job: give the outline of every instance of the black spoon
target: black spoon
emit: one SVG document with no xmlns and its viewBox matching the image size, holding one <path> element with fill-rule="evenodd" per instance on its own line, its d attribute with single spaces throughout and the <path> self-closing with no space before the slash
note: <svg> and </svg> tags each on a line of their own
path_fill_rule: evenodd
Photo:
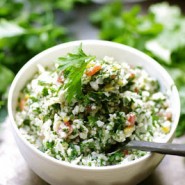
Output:
<svg viewBox="0 0 185 185">
<path fill-rule="evenodd" d="M 163 154 L 174 155 L 181 156 L 185 156 L 185 144 L 179 144 L 163 143 L 149 142 L 145 141 L 141 141 L 131 140 L 133 141 L 128 141 L 118 144 L 112 146 L 107 152 L 107 153 L 111 153 L 118 150 L 132 149 L 136 149 L 144 151 L 149 151 L 158 153 Z"/>
</svg>

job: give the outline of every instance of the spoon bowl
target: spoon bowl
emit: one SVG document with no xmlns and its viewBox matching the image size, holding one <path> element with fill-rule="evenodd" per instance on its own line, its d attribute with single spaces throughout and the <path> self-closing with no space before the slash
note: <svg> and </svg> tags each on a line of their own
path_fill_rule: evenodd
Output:
<svg viewBox="0 0 185 185">
<path fill-rule="evenodd" d="M 111 153 L 120 150 L 128 150 L 135 149 L 144 151 L 148 151 L 157 153 L 164 154 L 180 156 L 185 156 L 185 144 L 178 144 L 164 143 L 160 143 L 152 142 L 131 140 L 132 141 L 127 141 L 114 146 L 109 149 L 111 150 L 107 151 L 107 153 Z"/>
</svg>

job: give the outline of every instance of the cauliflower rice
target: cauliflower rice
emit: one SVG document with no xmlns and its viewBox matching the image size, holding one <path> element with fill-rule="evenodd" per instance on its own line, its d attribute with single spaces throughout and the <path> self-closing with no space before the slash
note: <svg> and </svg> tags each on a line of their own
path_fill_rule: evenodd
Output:
<svg viewBox="0 0 185 185">
<path fill-rule="evenodd" d="M 21 133 L 28 141 L 41 151 L 59 160 L 75 164 L 89 166 L 103 166 L 119 164 L 134 160 L 146 155 L 147 152 L 132 150 L 117 151 L 107 154 L 105 151 L 113 145 L 119 142 L 123 142 L 127 139 L 133 140 L 156 141 L 165 138 L 170 131 L 172 122 L 172 114 L 169 105 L 168 96 L 160 91 L 160 86 L 157 80 L 151 77 L 145 70 L 140 67 L 131 66 L 124 62 L 120 61 L 120 63 L 116 62 L 113 58 L 105 56 L 103 59 L 96 59 L 92 60 L 88 63 L 81 79 L 81 86 L 83 94 L 83 98 L 74 97 L 70 103 L 66 101 L 65 95 L 67 92 L 64 87 L 68 80 L 68 76 L 62 71 L 58 70 L 58 63 L 48 69 L 38 65 L 38 71 L 22 90 L 18 100 L 16 116 L 16 122 Z"/>
</svg>

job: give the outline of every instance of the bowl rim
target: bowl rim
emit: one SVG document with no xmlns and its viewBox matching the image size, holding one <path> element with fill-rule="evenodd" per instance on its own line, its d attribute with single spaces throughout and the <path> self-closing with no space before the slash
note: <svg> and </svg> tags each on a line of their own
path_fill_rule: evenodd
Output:
<svg viewBox="0 0 185 185">
<path fill-rule="evenodd" d="M 152 157 L 157 154 L 149 152 L 145 155 L 139 158 L 129 162 L 110 166 L 102 166 L 98 167 L 90 166 L 84 166 L 70 163 L 65 161 L 61 161 L 57 159 L 46 154 L 39 150 L 23 137 L 23 136 L 20 132 L 16 124 L 13 114 L 12 104 L 13 102 L 13 93 L 17 83 L 23 72 L 29 68 L 32 64 L 33 63 L 39 59 L 44 57 L 47 54 L 52 54 L 55 50 L 65 48 L 78 46 L 79 44 L 90 45 L 94 44 L 95 45 L 105 46 L 117 48 L 121 48 L 130 52 L 130 53 L 134 53 L 141 56 L 144 60 L 148 61 L 154 64 L 156 68 L 160 68 L 160 70 L 168 79 L 171 84 L 173 84 L 173 89 L 176 99 L 176 103 L 178 106 L 176 109 L 176 120 L 173 121 L 173 126 L 170 132 L 165 138 L 163 142 L 168 142 L 173 138 L 176 128 L 177 127 L 180 115 L 180 100 L 178 92 L 176 87 L 172 79 L 165 69 L 156 61 L 155 60 L 144 53 L 136 49 L 126 45 L 108 41 L 98 40 L 78 40 L 76 41 L 72 41 L 60 44 L 47 49 L 41 52 L 29 60 L 19 71 L 15 77 L 12 83 L 9 91 L 8 100 L 8 112 L 11 124 L 16 134 L 23 144 L 35 153 L 36 155 L 57 165 L 62 165 L 69 168 L 74 168 L 80 170 L 97 171 L 118 169 L 128 167 L 136 164 L 148 159 L 152 158 Z"/>
</svg>

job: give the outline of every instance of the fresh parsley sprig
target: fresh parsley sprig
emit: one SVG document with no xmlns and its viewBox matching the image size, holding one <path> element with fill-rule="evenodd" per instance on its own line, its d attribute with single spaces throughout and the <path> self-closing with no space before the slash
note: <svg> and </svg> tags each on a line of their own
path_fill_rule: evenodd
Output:
<svg viewBox="0 0 185 185">
<path fill-rule="evenodd" d="M 67 78 L 64 84 L 64 89 L 66 90 L 65 95 L 65 97 L 68 103 L 70 103 L 71 102 L 73 98 L 79 98 L 84 95 L 83 94 L 82 91 L 82 87 L 81 80 L 85 70 L 88 63 L 96 58 L 95 56 L 87 55 L 84 52 L 82 48 L 82 43 L 78 48 L 76 53 L 72 53 L 66 54 L 68 55 L 64 57 L 60 57 L 58 63 L 59 63 L 58 70 L 63 71 L 65 76 L 67 77 Z"/>
</svg>

